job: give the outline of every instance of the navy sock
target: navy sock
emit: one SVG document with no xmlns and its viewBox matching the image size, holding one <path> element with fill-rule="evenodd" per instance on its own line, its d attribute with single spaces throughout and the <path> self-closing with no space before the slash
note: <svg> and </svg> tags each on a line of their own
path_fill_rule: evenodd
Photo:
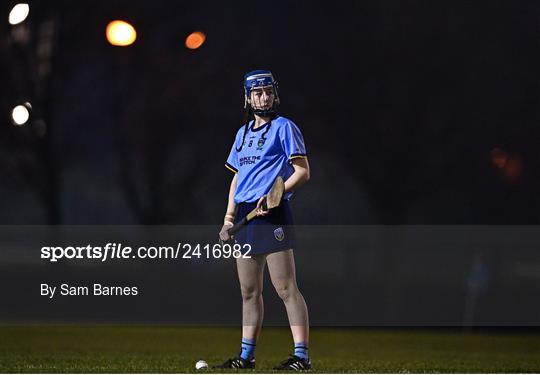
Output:
<svg viewBox="0 0 540 375">
<path fill-rule="evenodd" d="M 240 357 L 245 360 L 250 360 L 254 358 L 255 356 L 256 345 L 256 341 L 244 338 L 242 338 L 241 350 Z"/>
<path fill-rule="evenodd" d="M 308 348 L 308 344 L 304 342 L 297 342 L 299 343 L 295 343 L 294 354 L 296 356 L 301 358 L 305 360 L 307 360 L 309 359 Z"/>
</svg>

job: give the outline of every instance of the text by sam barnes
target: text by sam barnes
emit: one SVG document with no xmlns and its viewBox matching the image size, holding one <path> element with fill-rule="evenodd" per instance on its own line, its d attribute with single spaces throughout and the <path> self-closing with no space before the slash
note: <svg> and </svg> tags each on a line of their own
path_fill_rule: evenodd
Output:
<svg viewBox="0 0 540 375">
<path fill-rule="evenodd" d="M 138 287 L 134 286 L 107 286 L 97 283 L 95 283 L 90 286 L 74 286 L 64 283 L 58 286 L 42 283 L 40 288 L 41 292 L 41 296 L 46 296 L 52 299 L 57 296 L 137 296 L 139 293 Z"/>
</svg>

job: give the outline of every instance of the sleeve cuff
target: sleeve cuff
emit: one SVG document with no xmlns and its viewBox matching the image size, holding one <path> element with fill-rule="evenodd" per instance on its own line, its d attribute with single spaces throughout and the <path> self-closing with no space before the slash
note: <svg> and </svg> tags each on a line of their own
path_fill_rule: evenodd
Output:
<svg viewBox="0 0 540 375">
<path fill-rule="evenodd" d="M 307 155 L 306 154 L 302 154 L 298 153 L 296 154 L 291 154 L 289 157 L 289 161 L 290 163 L 293 159 L 302 158 L 307 158 Z"/>
<path fill-rule="evenodd" d="M 235 173 L 238 173 L 238 170 L 228 163 L 225 163 L 225 167 L 231 171 Z"/>
</svg>

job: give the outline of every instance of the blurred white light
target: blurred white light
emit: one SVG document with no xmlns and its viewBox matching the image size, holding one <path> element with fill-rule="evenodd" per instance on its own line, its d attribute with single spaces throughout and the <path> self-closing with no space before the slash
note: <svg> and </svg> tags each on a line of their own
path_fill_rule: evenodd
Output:
<svg viewBox="0 0 540 375">
<path fill-rule="evenodd" d="M 15 125 L 23 126 L 28 120 L 30 116 L 30 112 L 28 111 L 32 108 L 31 107 L 30 103 L 26 103 L 23 105 L 18 105 L 13 109 L 12 114 L 12 118 Z"/>
<path fill-rule="evenodd" d="M 134 43 L 137 37 L 136 29 L 130 24 L 124 21 L 116 20 L 111 22 L 107 25 L 106 32 L 106 36 L 109 43 L 115 46 L 128 46 Z"/>
<path fill-rule="evenodd" d="M 10 12 L 9 17 L 9 22 L 11 25 L 15 25 L 20 23 L 24 21 L 27 17 L 29 13 L 29 5 L 26 3 L 20 3 L 16 5 L 15 5 Z"/>
</svg>

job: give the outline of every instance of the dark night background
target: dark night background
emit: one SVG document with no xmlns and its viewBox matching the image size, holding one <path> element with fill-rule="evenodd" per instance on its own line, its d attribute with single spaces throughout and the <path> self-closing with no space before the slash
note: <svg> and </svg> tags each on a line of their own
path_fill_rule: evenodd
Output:
<svg viewBox="0 0 540 375">
<path fill-rule="evenodd" d="M 225 303 L 240 296 L 231 261 L 177 261 L 99 263 L 67 260 L 53 264 L 38 258 L 39 246 L 67 241 L 81 229 L 82 238 L 66 243 L 99 243 L 97 233 L 118 242 L 118 233 L 162 244 L 187 241 L 201 231 L 201 238 L 215 238 L 223 218 L 231 175 L 224 165 L 237 129 L 242 125 L 243 109 L 242 77 L 248 70 L 271 69 L 280 83 L 281 113 L 296 122 L 304 133 L 311 167 L 311 181 L 297 192 L 292 204 L 298 228 L 298 279 L 316 325 L 539 325 L 540 305 L 538 300 L 540 271 L 538 225 L 540 221 L 540 76 L 540 4 L 536 1 L 469 1 L 370 0 L 358 2 L 307 3 L 290 2 L 30 1 L 30 16 L 23 24 L 12 26 L 6 21 L 14 0 L 0 3 L 0 231 L 0 281 L 7 304 L 0 310 L 0 321 L 98 320 L 169 321 L 188 323 L 237 323 L 240 304 Z M 145 293 L 127 305 L 122 298 L 95 304 L 93 299 L 50 303 L 39 296 L 39 283 L 57 280 L 137 283 Z M 107 24 L 115 18 L 131 22 L 139 33 L 135 45 L 123 48 L 110 46 L 104 37 Z M 11 109 L 21 101 L 31 101 L 34 116 L 25 126 L 13 126 L 10 117 Z M 185 37 L 196 30 L 206 33 L 206 43 L 196 51 L 184 48 Z M 282 304 L 270 291 L 269 321 L 283 322 Z M 225 306 L 215 315 L 215 298 Z M 375 224 L 353 226 L 327 224 Z M 44 228 L 24 224 L 46 224 Z M 532 224 L 499 226 L 493 224 Z"/>
<path fill-rule="evenodd" d="M 310 3 L 290 2 L 30 1 L 30 17 L 23 25 L 11 26 L 5 21 L 14 1 L 4 1 L 0 7 L 0 106 L 0 224 L 220 224 L 225 209 L 230 173 L 223 166 L 237 129 L 242 123 L 242 77 L 247 70 L 271 68 L 280 83 L 281 113 L 297 123 L 305 135 L 313 179 L 294 198 L 295 217 L 299 224 L 536 224 L 540 221 L 539 80 L 539 4 L 535 1 L 368 1 L 356 2 Z M 104 27 L 113 19 L 128 20 L 138 31 L 136 44 L 121 49 L 107 44 Z M 10 110 L 18 100 L 29 100 L 34 108 L 32 122 L 21 127 L 11 125 Z M 195 29 L 207 34 L 206 44 L 194 51 L 184 48 L 184 38 Z"/>
</svg>

